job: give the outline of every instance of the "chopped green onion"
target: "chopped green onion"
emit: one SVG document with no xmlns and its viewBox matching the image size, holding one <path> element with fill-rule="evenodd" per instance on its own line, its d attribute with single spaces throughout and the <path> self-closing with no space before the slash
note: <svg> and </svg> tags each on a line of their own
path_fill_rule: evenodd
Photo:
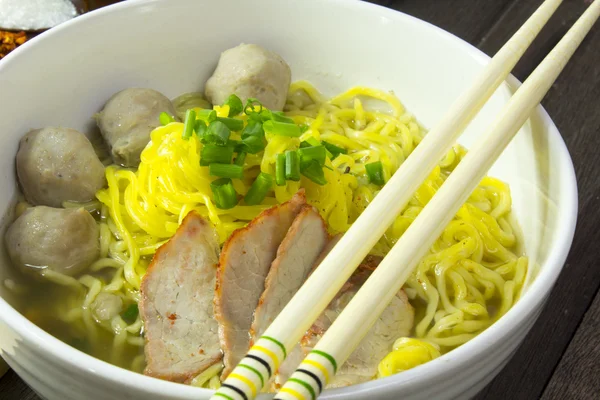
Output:
<svg viewBox="0 0 600 400">
<path fill-rule="evenodd" d="M 262 123 L 255 121 L 250 121 L 244 129 L 241 135 L 242 139 L 244 139 L 249 136 L 258 136 L 263 137 L 264 135 L 264 130 L 262 124 Z"/>
<path fill-rule="evenodd" d="M 222 178 L 212 182 L 210 185 L 213 195 L 216 206 L 221 209 L 229 209 L 234 207 L 238 203 L 237 195 L 230 178 Z"/>
<path fill-rule="evenodd" d="M 243 151 L 241 152 L 246 152 L 250 154 L 257 154 L 265 148 L 266 144 L 264 138 L 259 136 L 249 136 L 241 140 L 240 144 L 237 148 L 238 152 Z"/>
<path fill-rule="evenodd" d="M 273 116 L 271 111 L 265 108 L 265 109 L 262 110 L 258 116 L 261 122 L 263 122 L 268 121 L 273 119 Z"/>
<path fill-rule="evenodd" d="M 159 116 L 159 122 L 164 126 L 168 125 L 170 123 L 174 122 L 174 118 L 170 115 L 165 112 L 161 112 L 161 113 Z"/>
<path fill-rule="evenodd" d="M 235 165 L 237 165 L 243 167 L 247 154 L 246 152 L 239 152 L 237 155 L 236 159 L 235 157 Z"/>
<path fill-rule="evenodd" d="M 209 172 L 210 176 L 215 176 L 217 177 L 243 179 L 243 170 L 242 166 L 234 164 L 211 163 L 209 166 Z"/>
<path fill-rule="evenodd" d="M 238 131 L 242 130 L 244 124 L 242 120 L 231 118 L 217 117 L 217 121 L 219 121 L 226 125 L 230 130 L 234 131 Z"/>
<path fill-rule="evenodd" d="M 139 312 L 138 304 L 134 303 L 130 305 L 121 313 L 121 318 L 128 324 L 133 324 L 136 320 L 138 316 Z"/>
<path fill-rule="evenodd" d="M 217 119 L 217 114 L 215 110 L 209 109 L 202 109 L 198 111 L 197 116 L 198 118 L 203 120 L 204 121 L 208 124 L 209 124 Z"/>
<path fill-rule="evenodd" d="M 385 183 L 383 172 L 383 166 L 381 161 L 365 164 L 366 172 L 370 182 L 379 185 L 384 185 Z"/>
<path fill-rule="evenodd" d="M 199 138 L 202 140 L 205 135 L 207 131 L 207 126 L 205 122 L 197 118 L 194 129 Z"/>
<path fill-rule="evenodd" d="M 248 205 L 256 205 L 261 203 L 265 199 L 266 195 L 271 188 L 273 184 L 273 177 L 269 174 L 261 172 L 251 186 L 244 199 L 245 203 Z"/>
<path fill-rule="evenodd" d="M 286 158 L 284 154 L 278 154 L 276 160 L 276 184 L 279 186 L 285 186 L 286 182 L 285 171 L 286 162 Z"/>
<path fill-rule="evenodd" d="M 293 124 L 295 123 L 293 119 L 288 117 L 283 114 L 284 113 L 280 111 L 278 112 L 271 112 L 272 119 L 277 122 L 281 122 Z"/>
<path fill-rule="evenodd" d="M 297 125 L 288 123 L 273 121 L 272 120 L 264 122 L 263 127 L 265 132 L 281 136 L 293 137 L 297 137 L 301 136 L 301 132 L 299 127 Z"/>
<path fill-rule="evenodd" d="M 314 182 L 320 185 L 326 185 L 327 181 L 324 176 L 324 172 L 322 167 L 317 160 L 313 159 L 302 163 L 301 169 L 301 173 L 309 179 Z"/>
<path fill-rule="evenodd" d="M 326 148 L 321 145 L 317 146 L 305 147 L 298 150 L 302 163 L 308 162 L 312 160 L 316 160 L 322 167 L 325 163 L 327 152 Z"/>
<path fill-rule="evenodd" d="M 309 138 L 305 140 L 306 141 L 301 142 L 300 147 L 301 148 L 321 145 L 321 143 L 316 139 L 312 137 Z"/>
<path fill-rule="evenodd" d="M 244 108 L 242 102 L 240 98 L 234 94 L 231 94 L 228 98 L 224 104 L 229 106 L 229 112 L 228 116 L 230 117 L 238 115 L 242 112 Z"/>
<path fill-rule="evenodd" d="M 309 126 L 306 124 L 302 124 L 300 125 L 299 125 L 301 132 L 304 133 L 309 129 Z"/>
<path fill-rule="evenodd" d="M 310 147 L 321 146 L 321 142 L 320 142 L 316 139 L 311 137 L 307 139 L 307 140 L 300 143 L 300 148 L 305 148 Z M 326 154 L 330 159 L 334 159 L 335 157 L 330 151 L 326 149 Z"/>
<path fill-rule="evenodd" d="M 244 108 L 244 113 L 249 116 L 255 115 L 256 114 L 260 115 L 260 114 L 263 110 L 263 106 L 261 102 L 258 99 L 254 98 L 248 98 L 246 104 Z M 257 111 L 253 110 L 255 106 L 259 106 L 259 110 Z"/>
<path fill-rule="evenodd" d="M 300 167 L 299 156 L 297 151 L 286 151 L 285 156 L 285 177 L 287 180 L 298 181 L 300 180 Z"/>
<path fill-rule="evenodd" d="M 184 124 L 184 128 L 182 137 L 185 139 L 189 139 L 192 135 L 193 134 L 196 120 L 196 113 L 193 109 L 189 109 L 186 111 L 186 115 Z"/>
<path fill-rule="evenodd" d="M 333 156 L 332 158 L 336 157 L 340 154 L 347 154 L 347 150 L 325 141 L 321 142 L 325 147 Z"/>
<path fill-rule="evenodd" d="M 213 143 L 222 146 L 226 145 L 229 139 L 230 133 L 230 129 L 222 122 L 217 120 L 210 123 L 206 132 L 203 138 L 205 143 Z"/>
<path fill-rule="evenodd" d="M 201 151 L 200 166 L 208 166 L 213 163 L 218 163 L 227 164 L 231 163 L 232 158 L 234 149 L 233 146 L 218 146 L 214 144 L 205 144 Z"/>
</svg>

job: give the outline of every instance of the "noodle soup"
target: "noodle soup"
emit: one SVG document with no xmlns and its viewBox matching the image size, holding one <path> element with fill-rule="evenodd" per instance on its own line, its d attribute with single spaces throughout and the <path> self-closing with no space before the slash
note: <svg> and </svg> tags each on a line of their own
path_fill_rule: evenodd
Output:
<svg viewBox="0 0 600 400">
<path fill-rule="evenodd" d="M 13 259 L 24 265 L 24 273 L 5 283 L 14 293 L 22 313 L 45 330 L 82 351 L 125 368 L 164 379 L 216 389 L 228 371 L 228 353 L 234 350 L 222 339 L 217 350 L 226 356 L 174 375 L 156 372 L 153 328 L 168 336 L 181 322 L 178 313 L 160 313 L 160 328 L 144 307 L 165 300 L 152 293 L 150 270 L 164 267 L 156 254 L 183 236 L 186 218 L 192 214 L 209 224 L 221 253 L 216 271 L 204 272 L 217 282 L 215 294 L 210 284 L 203 295 L 215 301 L 215 312 L 209 319 L 224 332 L 232 321 L 222 306 L 227 299 L 222 280 L 229 243 L 296 199 L 300 192 L 304 196 L 300 207 L 315 213 L 325 226 L 321 248 L 345 232 L 427 133 L 392 92 L 358 86 L 329 99 L 306 81 L 290 83 L 281 78 L 286 93 L 282 99 L 246 95 L 227 92 L 227 100 L 212 104 L 199 93 L 186 94 L 167 102 L 158 93 L 121 92 L 112 97 L 96 119 L 112 153 L 103 170 L 105 180 L 88 201 L 61 201 L 62 211 L 83 211 L 93 217 L 97 240 L 94 258 L 75 274 L 70 264 L 61 270 L 46 264 L 22 262 L 19 251 L 11 248 L 12 243 L 31 243 L 25 228 L 10 228 L 6 241 Z M 340 385 L 389 376 L 434 359 L 475 337 L 507 312 L 518 299 L 528 271 L 528 259 L 523 255 L 512 211 L 509 185 L 492 177 L 485 177 L 416 268 L 399 295 L 396 312 L 406 324 L 387 335 L 392 339 L 377 360 L 364 366 L 365 375 Z M 434 169 L 371 252 L 372 259 L 364 261 L 363 272 L 376 267 L 378 257 L 384 256 L 425 206 L 468 150 L 456 144 Z M 144 110 L 140 114 L 153 119 L 138 154 L 121 148 L 121 132 L 107 132 L 125 126 L 131 115 L 119 115 L 132 104 Z M 43 201 L 30 204 L 31 192 L 15 205 L 16 217 L 30 219 Z M 256 289 L 247 319 L 253 320 L 253 311 L 268 295 L 264 284 Z M 176 344 L 186 349 L 192 348 L 203 357 L 211 351 L 199 343 Z M 157 110 L 139 100 L 153 96 L 166 104 Z M 284 102 L 282 112 L 265 106 L 266 101 Z M 348 293 L 341 293 L 338 303 L 327 312 L 336 314 Z M 111 109 L 117 109 L 116 122 L 106 120 Z M 293 285 L 301 285 L 306 276 L 297 277 Z M 270 59 L 260 68 L 275 68 Z M 308 331 L 306 340 L 319 336 Z M 293 234 L 291 221 L 285 236 Z M 128 145 L 138 139 L 126 136 Z M 177 295 L 168 301 L 183 301 Z M 268 283 L 270 270 L 263 277 Z"/>
</svg>

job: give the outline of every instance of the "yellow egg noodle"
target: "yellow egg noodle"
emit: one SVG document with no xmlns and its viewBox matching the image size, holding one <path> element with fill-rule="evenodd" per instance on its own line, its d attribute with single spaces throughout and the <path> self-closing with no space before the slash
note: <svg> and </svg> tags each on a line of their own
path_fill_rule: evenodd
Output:
<svg viewBox="0 0 600 400">
<path fill-rule="evenodd" d="M 194 135 L 189 141 L 182 138 L 183 123 L 175 122 L 155 129 L 151 135 L 151 141 L 141 155 L 141 162 L 137 171 L 112 165 L 106 168 L 108 187 L 97 193 L 98 202 L 86 205 L 89 210 L 98 209 L 101 238 L 101 258 L 92 265 L 89 274 L 77 279 L 46 271 L 46 277 L 54 282 L 79 289 L 84 294 L 71 297 L 68 305 L 60 314 L 65 321 L 80 324 L 92 340 L 101 329 L 113 335 L 113 353 L 116 360 L 126 345 L 143 347 L 143 326 L 139 316 L 129 325 L 119 314 L 107 323 L 95 320 L 90 308 L 97 295 L 103 292 L 120 295 L 125 304 L 138 303 L 140 283 L 154 252 L 172 236 L 187 213 L 193 210 L 208 218 L 216 228 L 221 244 L 236 229 L 242 227 L 266 208 L 289 199 L 301 187 L 305 188 L 308 202 L 316 207 L 326 221 L 332 234 L 345 232 L 381 189 L 369 182 L 365 170 L 365 163 L 382 161 L 386 181 L 420 142 L 425 131 L 392 93 L 364 87 L 355 87 L 331 99 L 325 99 L 309 82 L 292 83 L 285 110 L 285 115 L 308 128 L 300 138 L 267 135 L 267 145 L 263 153 L 247 156 L 244 167 L 245 179 L 233 181 L 236 193 L 244 195 L 259 172 L 273 173 L 277 154 L 299 147 L 300 142 L 312 137 L 347 149 L 348 153 L 327 161 L 324 171 L 328 183 L 321 187 L 303 176 L 300 182 L 287 181 L 286 186 L 276 186 L 259 206 L 238 205 L 228 210 L 217 209 L 212 196 L 208 168 L 200 166 L 201 141 Z M 415 338 L 399 338 L 379 367 L 379 377 L 387 376 L 426 362 L 466 342 L 481 332 L 506 312 L 518 298 L 527 270 L 527 259 L 517 254 L 517 240 L 511 222 L 511 198 L 508 185 L 486 176 L 421 262 L 404 287 L 416 311 Z M 435 193 L 467 151 L 457 144 L 440 162 L 373 250 L 373 254 L 384 255 L 399 238 Z M 222 365 L 216 365 L 199 375 L 192 384 L 217 389 Z M 139 354 L 132 362 L 131 369 L 143 370 L 144 358 Z M 218 116 L 227 116 L 229 107 L 216 107 Z"/>
</svg>

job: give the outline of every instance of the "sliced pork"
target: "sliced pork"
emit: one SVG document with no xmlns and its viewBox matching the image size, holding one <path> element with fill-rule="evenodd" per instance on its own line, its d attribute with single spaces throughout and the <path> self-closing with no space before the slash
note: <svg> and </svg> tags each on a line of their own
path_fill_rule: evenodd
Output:
<svg viewBox="0 0 600 400">
<path fill-rule="evenodd" d="M 219 254 L 219 248 L 215 229 L 196 212 L 189 212 L 174 236 L 157 251 L 142 281 L 141 290 L 140 312 L 145 328 L 145 352 L 147 364 L 145 374 L 174 382 L 187 383 L 204 370 L 220 361 L 222 357 L 218 334 L 218 328 L 213 311 L 213 303 L 216 273 Z"/>
<path fill-rule="evenodd" d="M 414 317 L 414 310 L 403 290 L 400 290 L 350 357 L 343 365 L 327 387 L 332 388 L 347 386 L 369 381 L 376 376 L 379 362 L 389 353 L 395 340 L 400 337 L 409 335 L 413 325 Z M 354 274 L 303 338 L 302 343 L 304 354 L 308 354 L 358 291 L 378 263 L 380 259 L 376 257 L 367 257 Z"/>
<path fill-rule="evenodd" d="M 306 204 L 305 193 L 301 191 L 289 201 L 265 211 L 243 228 L 235 231 L 224 244 L 219 262 L 214 303 L 216 316 L 219 326 L 219 335 L 224 357 L 224 370 L 221 378 L 226 377 L 250 348 L 250 331 L 254 312 L 265 287 L 265 280 L 279 248 L 294 220 Z"/>
<path fill-rule="evenodd" d="M 259 300 L 258 306 L 254 313 L 254 319 L 251 329 L 251 340 L 257 340 L 264 332 L 303 284 L 316 261 L 329 240 L 325 222 L 313 207 L 306 205 L 294 220 L 285 238 L 278 249 L 276 258 L 273 262 L 265 281 L 265 288 Z"/>
</svg>

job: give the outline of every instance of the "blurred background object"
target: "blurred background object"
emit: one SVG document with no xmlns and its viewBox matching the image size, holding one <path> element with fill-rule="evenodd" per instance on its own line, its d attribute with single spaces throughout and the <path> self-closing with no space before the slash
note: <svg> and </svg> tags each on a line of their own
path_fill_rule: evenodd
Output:
<svg viewBox="0 0 600 400">
<path fill-rule="evenodd" d="M 123 0 L 0 0 L 0 60 L 24 42 L 42 32 L 87 12 L 122 1 Z"/>
<path fill-rule="evenodd" d="M 18 32 L 12 32 L 0 30 L 0 59 L 1 59 L 17 47 L 22 44 L 27 40 L 27 36 L 24 31 Z"/>
<path fill-rule="evenodd" d="M 69 0 L 0 0 L 0 28 L 7 30 L 33 31 L 47 29 L 73 18 L 78 15 L 78 11 L 73 3 Z"/>
</svg>

